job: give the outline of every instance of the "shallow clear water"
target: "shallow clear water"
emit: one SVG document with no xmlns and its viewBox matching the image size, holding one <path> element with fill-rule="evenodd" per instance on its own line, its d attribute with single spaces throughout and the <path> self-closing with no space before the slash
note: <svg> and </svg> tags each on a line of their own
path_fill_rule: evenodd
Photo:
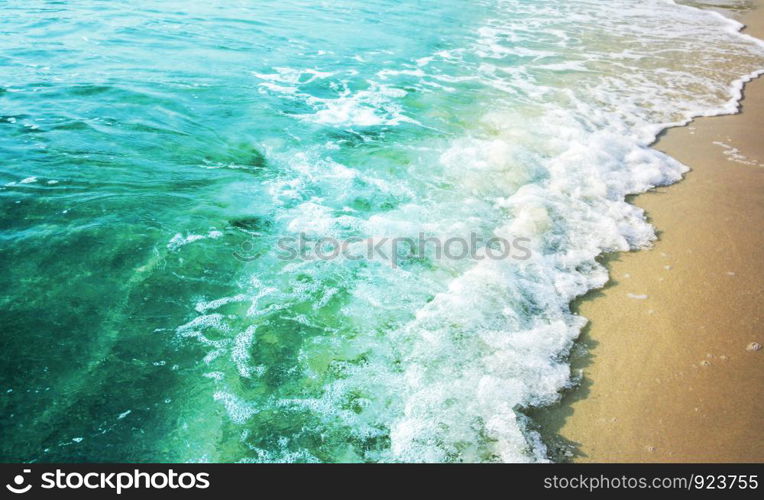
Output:
<svg viewBox="0 0 764 500">
<path fill-rule="evenodd" d="M 717 14 L 658 0 L 420 0 L 142 2 L 4 1 L 0 46 L 0 425 L 2 461 L 544 461 L 547 451 L 522 411 L 553 402 L 571 378 L 565 357 L 585 320 L 570 313 L 570 300 L 607 281 L 606 270 L 594 260 L 601 252 L 642 247 L 655 237 L 640 210 L 623 202 L 625 195 L 678 180 L 685 167 L 648 147 L 662 127 L 699 115 L 735 111 L 741 78 L 764 67 L 763 47 Z M 280 238 L 303 234 L 309 241 L 407 237 L 523 239 L 529 258 L 461 258 L 439 258 L 433 250 L 405 253 L 393 264 L 383 259 L 284 259 Z"/>
</svg>

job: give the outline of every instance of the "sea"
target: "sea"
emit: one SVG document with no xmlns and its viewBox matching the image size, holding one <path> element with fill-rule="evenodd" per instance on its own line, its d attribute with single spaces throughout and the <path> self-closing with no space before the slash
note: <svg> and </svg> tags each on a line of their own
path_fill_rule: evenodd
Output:
<svg viewBox="0 0 764 500">
<path fill-rule="evenodd" d="M 627 196 L 679 181 L 688 167 L 651 147 L 661 131 L 699 117 L 737 112 L 743 84 L 764 70 L 764 46 L 729 18 L 749 6 L 745 1 L 679 2 L 664 0 L 2 0 L 0 9 L 0 461 L 37 462 L 545 462 L 553 458 L 531 414 L 553 404 L 578 383 L 567 358 L 587 320 L 571 309 L 571 302 L 609 281 L 602 255 L 650 247 L 657 231 Z"/>
</svg>

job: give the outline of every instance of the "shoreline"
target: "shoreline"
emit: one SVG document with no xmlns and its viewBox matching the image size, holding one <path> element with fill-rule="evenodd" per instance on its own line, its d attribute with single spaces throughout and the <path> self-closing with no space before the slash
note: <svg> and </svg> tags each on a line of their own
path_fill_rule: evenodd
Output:
<svg viewBox="0 0 764 500">
<path fill-rule="evenodd" d="M 599 260 L 609 268 L 610 280 L 603 289 L 593 290 L 573 303 L 571 309 L 589 320 L 570 355 L 571 370 L 580 384 L 563 394 L 561 401 L 553 406 L 530 411 L 554 461 L 601 462 L 764 462 L 764 439 L 758 431 L 764 421 L 764 351 L 747 351 L 750 342 L 764 343 L 760 306 L 764 301 L 764 193 L 764 147 L 760 131 L 764 129 L 764 79 L 757 78 L 745 84 L 738 114 L 696 118 L 685 126 L 665 129 L 653 146 L 692 168 L 680 182 L 628 198 L 630 202 L 644 209 L 659 238 L 651 248 L 605 255 Z M 744 33 L 764 39 L 764 0 L 755 0 L 753 9 L 733 18 L 745 24 Z"/>
</svg>

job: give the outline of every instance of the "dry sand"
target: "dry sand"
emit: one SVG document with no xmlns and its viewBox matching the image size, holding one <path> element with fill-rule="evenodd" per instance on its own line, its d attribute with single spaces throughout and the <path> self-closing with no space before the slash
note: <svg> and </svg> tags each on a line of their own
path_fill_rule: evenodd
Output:
<svg viewBox="0 0 764 500">
<path fill-rule="evenodd" d="M 534 412 L 554 459 L 603 462 L 717 462 L 764 461 L 764 350 L 753 352 L 745 348 L 752 342 L 764 343 L 764 88 L 764 78 L 747 84 L 740 115 L 698 119 L 689 126 L 669 130 L 655 146 L 693 168 L 682 182 L 635 197 L 632 201 L 645 209 L 660 238 L 652 249 L 607 256 L 612 280 L 604 289 L 590 293 L 575 305 L 575 311 L 591 320 L 571 358 L 574 370 L 582 370 L 582 385 L 566 394 L 558 406 Z M 749 34 L 764 39 L 764 0 L 756 0 L 757 9 L 741 16 Z"/>
</svg>

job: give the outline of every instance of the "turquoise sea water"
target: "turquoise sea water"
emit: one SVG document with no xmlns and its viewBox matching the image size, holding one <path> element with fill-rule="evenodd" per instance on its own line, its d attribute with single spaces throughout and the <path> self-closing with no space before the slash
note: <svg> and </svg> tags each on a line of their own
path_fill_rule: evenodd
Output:
<svg viewBox="0 0 764 500">
<path fill-rule="evenodd" d="M 586 320 L 570 313 L 569 301 L 608 280 L 606 270 L 594 260 L 601 252 L 643 247 L 655 237 L 639 209 L 624 202 L 625 195 L 678 180 L 685 167 L 648 147 L 662 127 L 697 116 L 735 111 L 742 79 L 764 67 L 764 48 L 717 13 L 661 0 L 348 0 L 74 1 L 9 0 L 0 3 L 0 249 L 0 460 L 11 461 L 543 461 L 548 453 L 524 410 L 553 403 L 572 378 L 565 357 Z M 397 238 L 524 238 L 530 258 L 478 258 L 440 259 L 433 249 L 405 254 L 395 265 L 383 259 L 284 259 L 278 243 L 302 233 L 308 241 Z"/>
</svg>

